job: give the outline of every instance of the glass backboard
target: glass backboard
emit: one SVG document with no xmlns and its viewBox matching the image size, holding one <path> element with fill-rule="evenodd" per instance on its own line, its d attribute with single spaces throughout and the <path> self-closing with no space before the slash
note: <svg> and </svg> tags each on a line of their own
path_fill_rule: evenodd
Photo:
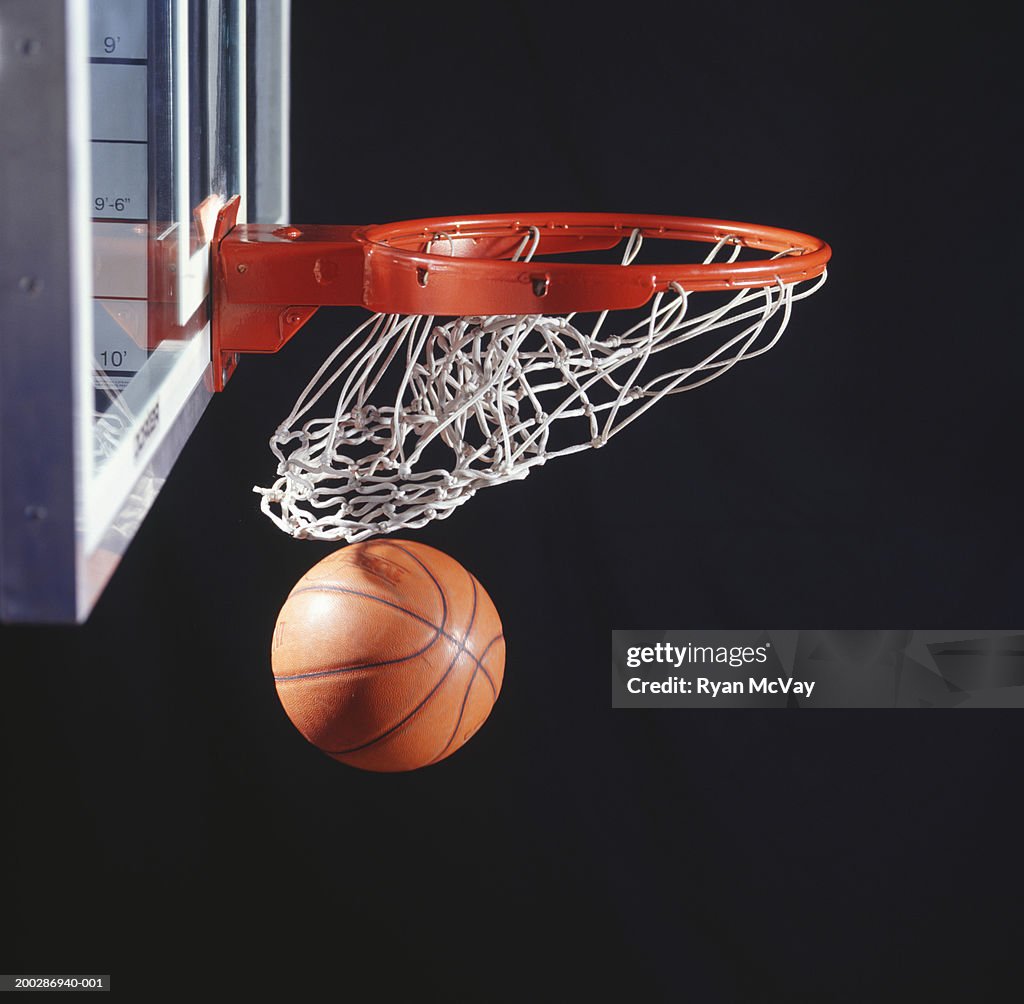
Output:
<svg viewBox="0 0 1024 1004">
<path fill-rule="evenodd" d="M 87 616 L 156 496 L 210 397 L 209 244 L 218 211 L 235 193 L 241 197 L 239 221 L 278 222 L 287 216 L 288 2 L 245 0 L 1 0 L 0 5 L 0 116 L 5 140 L 0 157 L 0 391 L 0 612 L 6 621 L 81 621 Z"/>
</svg>

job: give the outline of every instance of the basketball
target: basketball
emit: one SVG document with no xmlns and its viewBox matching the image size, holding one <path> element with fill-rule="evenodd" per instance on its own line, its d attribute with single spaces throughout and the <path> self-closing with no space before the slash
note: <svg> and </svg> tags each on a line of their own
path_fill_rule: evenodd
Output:
<svg viewBox="0 0 1024 1004">
<path fill-rule="evenodd" d="M 311 743 L 341 762 L 369 771 L 407 771 L 438 762 L 458 750 L 483 724 L 500 692 L 506 649 L 499 616 L 490 597 L 473 575 L 451 557 L 432 547 L 404 540 L 378 539 L 344 546 L 311 568 L 295 585 L 279 613 L 272 643 L 272 666 L 278 696 L 291 721 Z"/>
</svg>

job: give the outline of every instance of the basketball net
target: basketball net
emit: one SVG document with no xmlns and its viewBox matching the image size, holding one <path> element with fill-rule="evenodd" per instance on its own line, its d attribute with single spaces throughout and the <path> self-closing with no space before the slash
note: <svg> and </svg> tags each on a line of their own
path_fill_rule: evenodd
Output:
<svg viewBox="0 0 1024 1004">
<path fill-rule="evenodd" d="M 793 303 L 814 293 L 826 280 L 825 272 L 813 281 L 699 295 L 704 312 L 695 313 L 692 294 L 675 284 L 655 296 L 639 321 L 627 326 L 637 312 L 620 311 L 591 314 L 458 317 L 440 323 L 432 316 L 376 314 L 342 340 L 322 365 L 271 438 L 270 447 L 278 461 L 276 481 L 268 488 L 257 487 L 263 512 L 293 537 L 353 542 L 446 518 L 480 489 L 523 478 L 549 460 L 603 445 L 664 397 L 696 389 L 773 347 L 786 329 Z M 741 250 L 738 238 L 726 237 L 713 246 L 703 263 L 737 260 Z M 643 244 L 639 230 L 632 231 L 621 264 L 632 264 Z M 526 236 L 516 259 L 529 260 L 540 234 Z"/>
</svg>

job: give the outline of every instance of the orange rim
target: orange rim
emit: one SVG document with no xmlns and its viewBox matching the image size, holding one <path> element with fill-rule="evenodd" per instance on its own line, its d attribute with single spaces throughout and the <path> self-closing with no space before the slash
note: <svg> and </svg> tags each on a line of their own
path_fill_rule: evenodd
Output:
<svg viewBox="0 0 1024 1004">
<path fill-rule="evenodd" d="M 450 313 L 452 302 L 459 302 L 459 313 L 551 313 L 640 307 L 655 294 L 677 286 L 689 292 L 765 287 L 811 280 L 823 274 L 832 250 L 824 241 L 797 231 L 725 220 L 636 214 L 584 213 L 489 215 L 466 219 L 431 218 L 364 227 L 352 236 L 365 244 L 367 307 L 391 313 Z M 609 247 L 630 238 L 636 230 L 646 239 L 736 244 L 781 257 L 705 264 L 670 264 L 620 265 L 510 260 L 526 238 L 535 241 L 534 256 Z"/>
</svg>

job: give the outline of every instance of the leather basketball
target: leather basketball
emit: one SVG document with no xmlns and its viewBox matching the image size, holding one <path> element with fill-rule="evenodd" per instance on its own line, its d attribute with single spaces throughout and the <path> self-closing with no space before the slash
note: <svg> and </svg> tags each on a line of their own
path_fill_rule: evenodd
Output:
<svg viewBox="0 0 1024 1004">
<path fill-rule="evenodd" d="M 335 759 L 371 771 L 407 771 L 443 760 L 466 742 L 485 721 L 500 691 L 506 653 L 500 618 L 488 594 L 472 574 L 450 556 L 421 543 L 384 538 L 345 546 L 314 565 L 294 586 L 279 614 L 272 644 L 272 666 L 278 695 L 291 721 L 308 740 Z"/>
</svg>

